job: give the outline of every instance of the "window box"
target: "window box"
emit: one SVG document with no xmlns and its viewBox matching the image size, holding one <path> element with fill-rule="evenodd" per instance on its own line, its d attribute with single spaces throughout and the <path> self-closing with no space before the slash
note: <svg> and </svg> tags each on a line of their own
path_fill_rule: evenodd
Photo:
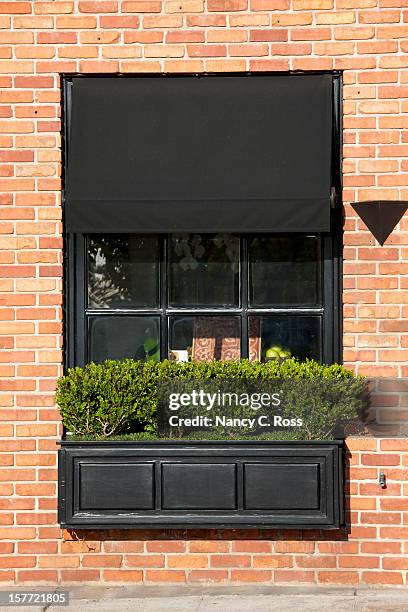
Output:
<svg viewBox="0 0 408 612">
<path fill-rule="evenodd" d="M 221 528 L 308 528 L 331 529 L 339 528 L 343 522 L 342 441 L 285 442 L 275 441 L 261 442 L 187 441 L 175 442 L 139 442 L 129 441 L 79 442 L 63 440 L 59 453 L 59 520 L 63 528 Z"/>
</svg>

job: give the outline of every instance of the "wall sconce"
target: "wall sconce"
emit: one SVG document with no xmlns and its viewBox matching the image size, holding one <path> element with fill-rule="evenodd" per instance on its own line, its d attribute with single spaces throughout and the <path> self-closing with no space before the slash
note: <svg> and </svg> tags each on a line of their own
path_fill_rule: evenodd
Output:
<svg viewBox="0 0 408 612">
<path fill-rule="evenodd" d="M 380 200 L 376 201 L 368 201 L 350 204 L 354 209 L 382 247 L 386 240 L 405 213 L 408 208 L 408 202 L 402 201 L 385 201 Z"/>
</svg>

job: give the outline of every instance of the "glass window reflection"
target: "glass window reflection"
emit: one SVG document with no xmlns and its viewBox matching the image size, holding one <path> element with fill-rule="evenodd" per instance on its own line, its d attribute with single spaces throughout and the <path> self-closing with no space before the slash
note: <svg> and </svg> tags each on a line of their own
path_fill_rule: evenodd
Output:
<svg viewBox="0 0 408 612">
<path fill-rule="evenodd" d="M 159 306 L 159 241 L 157 236 L 139 235 L 119 235 L 89 235 L 87 246 L 88 260 L 88 307 L 92 309 L 127 309 L 134 308 L 155 307 Z"/>
<path fill-rule="evenodd" d="M 180 234 L 169 236 L 169 290 L 169 305 L 173 307 L 207 307 L 211 306 L 217 308 L 239 306 L 239 260 L 240 242 L 238 237 L 228 234 L 205 235 L 197 234 Z"/>
</svg>

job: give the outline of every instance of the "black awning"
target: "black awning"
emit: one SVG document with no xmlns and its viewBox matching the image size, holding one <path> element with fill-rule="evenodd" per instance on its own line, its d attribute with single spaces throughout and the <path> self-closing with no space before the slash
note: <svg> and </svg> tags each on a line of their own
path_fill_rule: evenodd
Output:
<svg viewBox="0 0 408 612">
<path fill-rule="evenodd" d="M 332 148 L 332 77 L 328 75 L 277 76 L 99 77 L 77 77 L 73 79 L 65 190 L 65 218 L 68 230 L 85 232 L 122 231 L 158 232 L 177 231 L 328 231 L 330 227 L 330 203 Z"/>
</svg>

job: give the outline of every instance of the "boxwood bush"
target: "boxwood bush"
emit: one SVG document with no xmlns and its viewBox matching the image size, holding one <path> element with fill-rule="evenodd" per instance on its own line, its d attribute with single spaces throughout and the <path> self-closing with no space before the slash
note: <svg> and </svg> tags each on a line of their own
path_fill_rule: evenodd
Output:
<svg viewBox="0 0 408 612">
<path fill-rule="evenodd" d="M 156 439 L 158 435 L 157 409 L 158 401 L 158 383 L 172 379 L 238 379 L 249 382 L 278 380 L 285 387 L 286 397 L 290 400 L 286 410 L 289 416 L 303 418 L 306 425 L 293 431 L 284 431 L 258 435 L 256 439 L 327 439 L 336 435 L 336 425 L 356 419 L 357 413 L 361 413 L 366 381 L 339 365 L 323 365 L 313 360 L 299 361 L 292 357 L 283 361 L 273 360 L 265 363 L 248 361 L 180 362 L 165 360 L 160 362 L 128 360 L 118 361 L 108 360 L 99 364 L 91 363 L 82 368 L 72 368 L 58 380 L 56 398 L 65 427 L 71 435 L 81 439 Z M 189 434 L 195 439 L 245 439 L 249 437 L 233 431 L 220 430 L 212 432 Z M 297 386 L 290 381 L 312 379 L 314 384 Z"/>
</svg>

